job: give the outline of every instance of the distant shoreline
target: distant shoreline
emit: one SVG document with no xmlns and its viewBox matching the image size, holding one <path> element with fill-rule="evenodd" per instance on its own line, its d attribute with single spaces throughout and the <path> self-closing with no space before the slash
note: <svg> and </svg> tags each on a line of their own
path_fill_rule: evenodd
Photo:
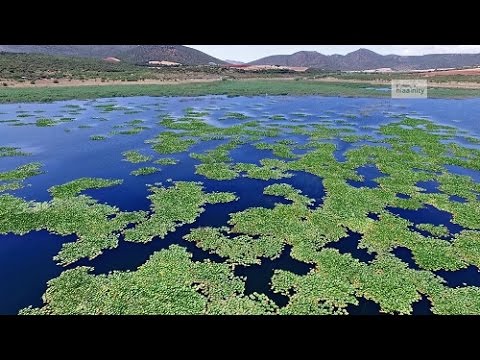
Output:
<svg viewBox="0 0 480 360">
<path fill-rule="evenodd" d="M 216 77 L 206 77 L 194 78 L 186 80 L 182 79 L 172 80 L 150 79 L 131 81 L 109 80 L 103 81 L 100 79 L 94 79 L 82 80 L 76 79 L 70 80 L 64 79 L 60 79 L 56 82 L 52 79 L 47 79 L 37 80 L 33 85 L 29 82 L 9 81 L 5 81 L 9 88 L 28 88 L 51 87 L 66 87 L 89 86 L 127 85 L 169 85 L 184 84 L 203 83 L 218 82 L 222 81 L 222 77 L 214 76 Z M 345 79 L 334 77 L 325 77 L 321 78 L 304 80 L 301 81 L 314 82 L 337 83 L 345 83 L 364 84 L 389 86 L 391 81 L 373 78 L 368 80 L 358 79 Z M 430 78 L 426 78 L 429 82 L 430 87 L 435 88 L 470 89 L 476 89 L 480 90 L 480 82 L 450 81 L 446 81 L 440 82 L 434 81 Z M 250 78 L 230 80 L 231 81 L 292 81 L 296 78 L 277 77 L 269 78 L 260 77 L 256 78 Z"/>
<path fill-rule="evenodd" d="M 383 80 L 361 80 L 326 78 L 311 80 L 287 79 L 251 79 L 222 81 L 215 78 L 209 79 L 197 79 L 173 81 L 164 81 L 152 80 L 125 82 L 104 82 L 92 80 L 81 81 L 81 80 L 64 81 L 56 83 L 30 84 L 23 86 L 10 86 L 0 87 L 0 103 L 47 102 L 75 99 L 89 99 L 115 97 L 146 96 L 191 96 L 214 95 L 243 96 L 268 95 L 312 95 L 356 97 L 388 98 L 391 94 L 387 91 L 380 91 L 365 85 L 376 85 L 380 87 L 388 87 L 390 82 Z M 467 82 L 444 82 L 429 85 L 428 95 L 432 98 L 463 98 L 480 97 L 480 84 Z"/>
</svg>

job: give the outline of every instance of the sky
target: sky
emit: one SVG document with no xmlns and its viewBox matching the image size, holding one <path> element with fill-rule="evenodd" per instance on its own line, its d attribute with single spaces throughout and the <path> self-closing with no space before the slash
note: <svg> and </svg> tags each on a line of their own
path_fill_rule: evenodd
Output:
<svg viewBox="0 0 480 360">
<path fill-rule="evenodd" d="M 233 60 L 247 62 L 271 55 L 286 54 L 291 54 L 302 50 L 311 51 L 317 51 L 325 55 L 338 54 L 344 55 L 360 48 L 365 48 L 376 52 L 383 55 L 391 54 L 402 55 L 418 55 L 444 53 L 480 53 L 480 45 L 186 45 L 223 60 Z"/>
</svg>

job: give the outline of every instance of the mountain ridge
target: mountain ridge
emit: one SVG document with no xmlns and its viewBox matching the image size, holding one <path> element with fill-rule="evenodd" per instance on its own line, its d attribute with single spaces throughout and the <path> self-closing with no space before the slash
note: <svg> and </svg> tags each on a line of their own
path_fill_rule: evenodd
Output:
<svg viewBox="0 0 480 360">
<path fill-rule="evenodd" d="M 294 53 L 290 55 L 274 55 L 265 57 L 248 63 L 250 65 L 269 65 L 292 66 L 318 68 L 327 70 L 356 71 L 384 68 L 390 68 L 394 70 L 421 70 L 433 68 L 453 68 L 469 66 L 476 66 L 480 65 L 480 54 L 434 54 L 410 56 L 392 55 L 381 55 L 367 49 L 361 48 L 345 55 L 334 54 L 332 55 L 325 55 L 315 51 L 302 51 Z"/>
<path fill-rule="evenodd" d="M 100 58 L 115 57 L 121 60 L 134 63 L 145 63 L 151 60 L 178 62 L 187 65 L 206 65 L 212 62 L 219 64 L 225 64 L 225 62 L 195 49 L 180 45 L 0 45 L 0 52 L 19 53 L 34 53 L 50 55 L 81 57 Z"/>
<path fill-rule="evenodd" d="M 381 55 L 365 48 L 361 48 L 345 55 L 334 54 L 330 55 L 325 55 L 316 51 L 301 51 L 288 55 L 274 55 L 262 58 L 245 64 L 246 65 L 272 65 L 316 68 L 331 71 L 357 71 L 387 68 L 398 71 L 422 70 L 440 68 L 455 68 L 480 66 L 480 54 L 436 54 L 405 56 L 391 54 L 387 55 Z M 34 53 L 50 55 L 96 58 L 114 57 L 126 62 L 137 64 L 145 64 L 151 60 L 176 62 L 186 65 L 207 65 L 213 63 L 221 65 L 231 64 L 242 65 L 240 61 L 225 61 L 211 56 L 198 50 L 181 45 L 0 45 L 0 52 L 19 53 Z"/>
</svg>

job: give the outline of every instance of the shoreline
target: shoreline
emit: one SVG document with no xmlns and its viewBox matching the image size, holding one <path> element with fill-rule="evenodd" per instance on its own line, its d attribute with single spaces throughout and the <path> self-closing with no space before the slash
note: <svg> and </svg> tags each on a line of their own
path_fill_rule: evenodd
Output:
<svg viewBox="0 0 480 360">
<path fill-rule="evenodd" d="M 88 86 L 137 85 L 171 85 L 218 82 L 222 82 L 222 77 L 216 76 L 211 77 L 203 77 L 187 79 L 170 79 L 166 80 L 160 79 L 149 79 L 130 81 L 111 80 L 103 81 L 99 78 L 95 79 L 82 80 L 76 79 L 70 80 L 60 79 L 56 84 L 50 79 L 37 80 L 34 84 L 28 82 L 8 81 L 0 80 L 8 85 L 4 88 L 50 88 L 69 87 Z M 345 79 L 334 77 L 326 77 L 322 78 L 301 79 L 302 82 L 325 83 L 365 84 L 371 85 L 390 86 L 390 80 L 372 79 Z M 429 88 L 473 89 L 480 89 L 480 82 L 470 82 L 448 81 L 439 82 L 428 79 Z M 227 81 L 247 82 L 252 81 L 294 81 L 298 78 L 292 77 L 273 77 L 269 78 L 259 77 L 254 77 L 250 78 L 240 78 Z"/>
<path fill-rule="evenodd" d="M 352 81 L 324 79 L 309 80 L 285 79 L 273 79 L 247 79 L 222 81 L 217 79 L 192 79 L 185 81 L 157 81 L 153 83 L 144 81 L 138 82 L 103 83 L 68 86 L 54 84 L 50 86 L 0 87 L 0 104 L 11 103 L 48 102 L 76 99 L 81 100 L 101 98 L 140 96 L 189 96 L 222 95 L 230 96 L 291 95 L 301 96 L 310 95 L 352 97 L 390 98 L 390 91 L 380 91 L 366 87 L 366 85 L 387 85 L 389 84 L 369 81 Z M 479 88 L 461 87 L 453 87 L 435 84 L 429 88 L 429 98 L 480 98 L 480 83 Z"/>
</svg>

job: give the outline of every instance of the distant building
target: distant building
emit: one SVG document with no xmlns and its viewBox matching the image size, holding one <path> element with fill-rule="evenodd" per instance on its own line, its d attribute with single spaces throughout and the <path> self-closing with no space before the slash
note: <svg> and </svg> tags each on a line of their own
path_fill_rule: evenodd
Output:
<svg viewBox="0 0 480 360">
<path fill-rule="evenodd" d="M 261 65 L 239 64 L 228 64 L 224 66 L 230 68 L 232 68 L 241 69 L 245 71 L 250 71 L 254 72 L 255 71 L 276 70 L 282 70 L 298 72 L 304 72 L 309 68 L 307 67 L 293 67 L 289 66 L 271 65 Z"/>
<path fill-rule="evenodd" d="M 113 57 L 108 57 L 103 59 L 105 62 L 116 63 L 120 62 L 121 60 L 117 58 Z"/>
<path fill-rule="evenodd" d="M 150 61 L 148 61 L 148 65 L 159 66 L 181 66 L 182 64 L 180 63 L 168 61 L 164 61 L 152 60 Z"/>
</svg>

